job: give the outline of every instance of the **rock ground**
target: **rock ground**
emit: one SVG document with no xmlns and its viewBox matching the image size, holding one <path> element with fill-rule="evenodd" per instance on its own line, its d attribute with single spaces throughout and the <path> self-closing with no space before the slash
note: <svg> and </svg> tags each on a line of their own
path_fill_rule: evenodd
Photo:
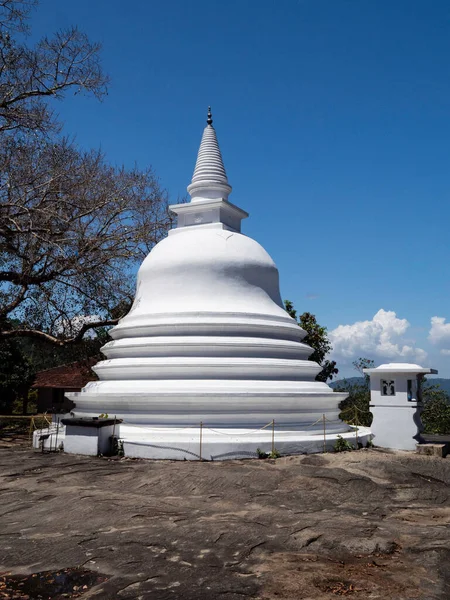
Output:
<svg viewBox="0 0 450 600">
<path fill-rule="evenodd" d="M 82 594 L 82 598 L 111 599 L 241 600 L 245 598 L 279 600 L 303 599 L 328 600 L 342 595 L 357 599 L 405 599 L 448 600 L 450 593 L 449 494 L 450 460 L 410 453 L 367 450 L 345 453 L 217 463 L 148 461 L 81 457 L 61 454 L 40 454 L 20 447 L 0 450 L 1 495 L 0 572 L 17 575 L 81 567 L 109 577 Z"/>
</svg>

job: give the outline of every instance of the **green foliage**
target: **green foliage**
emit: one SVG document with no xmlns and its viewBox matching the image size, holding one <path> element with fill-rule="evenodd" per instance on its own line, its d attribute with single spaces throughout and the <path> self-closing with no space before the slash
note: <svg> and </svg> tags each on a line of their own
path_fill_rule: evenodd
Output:
<svg viewBox="0 0 450 600">
<path fill-rule="evenodd" d="M 18 394 L 12 406 L 12 414 L 21 415 L 27 414 L 34 415 L 37 411 L 37 398 L 38 394 L 36 389 L 29 389 L 27 393 L 24 389 L 23 393 Z"/>
<path fill-rule="evenodd" d="M 118 456 L 125 456 L 124 448 L 124 444 L 122 440 L 119 440 L 118 443 L 118 450 L 117 452 Z"/>
<path fill-rule="evenodd" d="M 355 449 L 353 445 L 347 440 L 342 437 L 342 436 L 338 435 L 337 440 L 333 447 L 335 452 L 340 452 L 351 451 Z"/>
<path fill-rule="evenodd" d="M 21 350 L 20 345 L 14 341 L 5 340 L 0 342 L 0 413 L 5 414 L 11 414 L 16 404 L 21 402 L 23 397 L 27 397 L 29 386 L 33 377 L 32 367 L 30 361 Z"/>
<path fill-rule="evenodd" d="M 70 363 L 87 360 L 92 357 L 100 356 L 100 348 L 109 340 L 108 331 L 104 328 L 100 328 L 95 337 L 82 339 L 80 343 L 69 346 L 58 346 L 40 339 L 25 338 L 17 338 L 0 340 L 0 414 L 22 413 L 35 412 L 36 408 L 36 391 L 29 390 L 37 372 Z"/>
<path fill-rule="evenodd" d="M 350 394 L 347 399 L 340 403 L 340 418 L 348 423 L 356 425 L 370 426 L 373 418 L 370 409 L 370 377 L 364 373 L 363 369 L 374 368 L 374 361 L 366 358 L 360 358 L 352 364 L 355 368 L 364 378 L 363 382 L 350 383 L 344 380 L 334 391 L 346 391 Z M 450 396 L 438 385 L 428 384 L 423 390 L 422 395 L 424 407 L 421 417 L 425 433 L 434 434 L 450 434 Z"/>
<path fill-rule="evenodd" d="M 366 369 L 371 369 L 375 367 L 375 362 L 371 359 L 361 357 L 352 363 L 354 367 L 364 378 L 367 384 L 370 385 L 370 376 L 363 371 Z"/>
<path fill-rule="evenodd" d="M 30 426 L 30 420 L 26 419 L 8 416 L 0 416 L 0 439 L 5 438 L 19 436 L 28 434 Z"/>
<path fill-rule="evenodd" d="M 93 337 L 83 339 L 77 344 L 66 346 L 58 346 L 40 339 L 22 338 L 15 339 L 14 341 L 29 361 L 34 374 L 40 371 L 75 362 L 84 361 L 92 357 L 100 356 L 100 348 L 110 340 L 108 332 L 105 328 L 100 328 Z"/>
<path fill-rule="evenodd" d="M 276 459 L 281 457 L 281 455 L 277 449 L 274 449 L 272 452 L 268 453 L 263 451 L 259 448 L 257 448 L 256 451 L 258 459 Z"/>
<path fill-rule="evenodd" d="M 113 440 L 113 444 L 112 453 L 114 456 L 118 456 L 122 457 L 125 456 L 124 448 L 124 444 L 123 441 L 114 436 Z"/>
<path fill-rule="evenodd" d="M 322 367 L 322 371 L 316 376 L 316 380 L 325 382 L 332 379 L 338 372 L 335 361 L 331 361 L 325 358 L 332 349 L 332 347 L 327 335 L 327 328 L 318 324 L 316 318 L 313 314 L 306 312 L 297 317 L 297 313 L 291 301 L 285 300 L 284 302 L 286 310 L 291 317 L 296 320 L 299 325 L 307 334 L 302 341 L 312 347 L 314 351 L 310 356 L 309 360 L 316 362 Z"/>
<path fill-rule="evenodd" d="M 364 376 L 363 382 L 351 383 L 344 379 L 340 385 L 334 389 L 338 392 L 348 392 L 348 398 L 341 402 L 339 406 L 341 411 L 339 418 L 350 424 L 367 426 L 371 425 L 373 417 L 370 411 L 370 377 L 362 372 L 364 368 L 371 368 L 375 365 L 372 360 L 365 358 L 360 358 L 353 362 L 353 367 Z"/>
<path fill-rule="evenodd" d="M 281 456 L 280 452 L 276 449 L 273 450 L 273 451 L 269 453 L 268 457 L 272 459 L 276 459 L 281 457 Z"/>
<path fill-rule="evenodd" d="M 424 432 L 431 434 L 450 434 L 450 398 L 448 394 L 437 385 L 430 385 L 423 388 L 423 396 L 424 408 L 421 414 L 421 419 L 424 426 Z"/>
<path fill-rule="evenodd" d="M 297 321 L 297 312 L 294 307 L 292 302 L 288 300 L 285 300 L 284 303 L 286 312 L 295 320 Z"/>
</svg>

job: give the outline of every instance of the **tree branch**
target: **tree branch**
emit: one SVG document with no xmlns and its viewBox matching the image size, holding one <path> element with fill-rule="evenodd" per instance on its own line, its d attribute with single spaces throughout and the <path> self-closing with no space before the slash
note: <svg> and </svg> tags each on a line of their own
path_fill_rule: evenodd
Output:
<svg viewBox="0 0 450 600">
<path fill-rule="evenodd" d="M 84 324 L 76 335 L 70 338 L 66 339 L 59 338 L 43 331 L 34 329 L 18 329 L 4 330 L 0 331 L 0 339 L 8 339 L 22 337 L 26 337 L 44 340 L 60 347 L 72 345 L 81 341 L 87 331 L 100 327 L 112 326 L 117 324 L 120 318 L 114 319 L 106 319 Z"/>
</svg>

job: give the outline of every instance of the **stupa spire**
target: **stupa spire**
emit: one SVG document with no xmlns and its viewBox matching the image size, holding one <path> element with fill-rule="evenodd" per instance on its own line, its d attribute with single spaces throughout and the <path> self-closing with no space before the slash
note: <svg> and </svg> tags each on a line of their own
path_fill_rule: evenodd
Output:
<svg viewBox="0 0 450 600">
<path fill-rule="evenodd" d="M 228 183 L 227 177 L 215 130 L 212 124 L 213 122 L 211 111 L 211 107 L 208 107 L 207 124 L 204 130 L 193 175 L 191 183 L 187 189 L 192 201 L 198 201 L 204 199 L 217 199 L 222 198 L 226 200 L 232 188 Z"/>
</svg>

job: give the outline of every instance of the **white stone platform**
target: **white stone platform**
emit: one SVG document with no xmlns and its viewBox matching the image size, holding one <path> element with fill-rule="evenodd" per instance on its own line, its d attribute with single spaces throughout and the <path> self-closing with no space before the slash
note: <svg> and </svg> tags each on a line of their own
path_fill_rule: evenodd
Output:
<svg viewBox="0 0 450 600">
<path fill-rule="evenodd" d="M 65 432 L 65 425 L 53 423 L 48 428 L 42 429 L 38 429 L 33 432 L 33 449 L 42 449 L 42 445 L 45 451 L 58 451 L 64 448 Z M 40 440 L 42 435 L 47 439 Z"/>
<path fill-rule="evenodd" d="M 272 450 L 272 445 L 280 455 L 289 455 L 327 452 L 332 451 L 339 435 L 356 447 L 358 442 L 365 446 L 372 436 L 369 428 L 360 426 L 345 433 L 332 432 L 331 428 L 326 428 L 324 436 L 322 423 L 316 425 L 309 434 L 286 428 L 273 428 L 270 423 L 263 429 L 237 429 L 215 430 L 208 427 L 160 428 L 122 424 L 116 426 L 124 448 L 125 456 L 133 458 L 182 460 L 212 460 L 216 461 L 233 459 L 258 458 L 257 449 L 269 454 Z M 50 437 L 44 441 L 44 450 L 55 449 L 56 428 L 35 431 L 33 437 L 33 445 L 35 449 L 41 448 L 39 437 L 50 432 Z M 58 435 L 58 448 L 65 443 L 66 428 L 61 426 Z"/>
<path fill-rule="evenodd" d="M 205 427 L 194 427 L 186 429 L 152 428 L 121 424 L 120 439 L 123 440 L 125 456 L 153 459 L 190 460 L 226 460 L 258 457 L 257 449 L 267 453 L 272 452 L 272 429 L 270 425 L 263 430 L 241 429 L 215 430 Z M 274 448 L 282 455 L 291 455 L 308 453 L 319 453 L 324 451 L 324 435 L 316 430 L 309 435 L 295 430 L 274 428 Z M 357 441 L 365 446 L 371 437 L 370 429 L 366 427 L 357 427 L 346 433 L 325 433 L 325 450 L 332 451 L 339 435 L 355 446 Z M 202 441 L 200 448 L 200 437 Z"/>
</svg>

